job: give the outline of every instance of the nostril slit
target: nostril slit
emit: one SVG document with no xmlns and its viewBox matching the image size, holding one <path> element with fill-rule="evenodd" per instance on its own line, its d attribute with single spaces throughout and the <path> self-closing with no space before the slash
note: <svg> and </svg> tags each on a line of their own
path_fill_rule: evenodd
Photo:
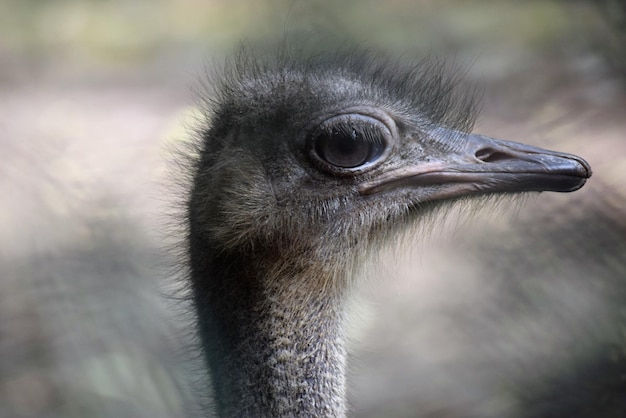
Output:
<svg viewBox="0 0 626 418">
<path fill-rule="evenodd" d="M 484 162 L 491 163 L 504 160 L 510 159 L 511 157 L 505 153 L 489 148 L 479 149 L 475 154 L 475 157 L 480 160 Z"/>
</svg>

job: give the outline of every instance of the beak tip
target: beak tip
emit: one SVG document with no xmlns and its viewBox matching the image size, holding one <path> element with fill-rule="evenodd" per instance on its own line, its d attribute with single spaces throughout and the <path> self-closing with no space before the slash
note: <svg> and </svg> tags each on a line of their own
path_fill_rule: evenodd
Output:
<svg viewBox="0 0 626 418">
<path fill-rule="evenodd" d="M 579 162 L 581 166 L 584 171 L 584 173 L 582 176 L 584 179 L 581 185 L 581 187 L 585 184 L 587 179 L 591 178 L 593 174 L 593 171 L 589 163 L 584 159 L 579 157 Z"/>
</svg>

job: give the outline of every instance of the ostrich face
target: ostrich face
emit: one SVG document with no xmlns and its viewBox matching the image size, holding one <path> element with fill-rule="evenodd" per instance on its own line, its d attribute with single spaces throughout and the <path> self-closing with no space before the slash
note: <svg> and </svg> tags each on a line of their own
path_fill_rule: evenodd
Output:
<svg viewBox="0 0 626 418">
<path fill-rule="evenodd" d="M 589 165 L 579 157 L 468 133 L 472 119 L 471 101 L 451 94 L 455 81 L 430 74 L 422 66 L 403 69 L 368 61 L 346 60 L 335 66 L 320 61 L 302 68 L 290 65 L 247 73 L 237 68 L 222 87 L 212 127 L 205 135 L 206 140 L 195 187 L 214 192 L 204 198 L 205 219 L 211 219 L 211 234 L 218 245 L 224 248 L 251 242 L 293 245 L 301 242 L 325 244 L 331 239 L 337 249 L 338 240 L 347 244 L 369 238 L 373 231 L 389 227 L 429 202 L 480 194 L 532 191 L 573 191 L 583 186 L 591 171 Z"/>
</svg>

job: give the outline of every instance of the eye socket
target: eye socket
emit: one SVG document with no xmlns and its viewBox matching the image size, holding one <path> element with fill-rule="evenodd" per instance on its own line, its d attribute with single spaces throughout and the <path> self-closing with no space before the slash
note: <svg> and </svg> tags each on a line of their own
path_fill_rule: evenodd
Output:
<svg viewBox="0 0 626 418">
<path fill-rule="evenodd" d="M 309 137 L 311 152 L 324 163 L 332 168 L 353 171 L 367 166 L 379 160 L 389 145 L 390 131 L 383 123 L 371 117 L 360 115 L 342 115 L 325 120 Z"/>
</svg>

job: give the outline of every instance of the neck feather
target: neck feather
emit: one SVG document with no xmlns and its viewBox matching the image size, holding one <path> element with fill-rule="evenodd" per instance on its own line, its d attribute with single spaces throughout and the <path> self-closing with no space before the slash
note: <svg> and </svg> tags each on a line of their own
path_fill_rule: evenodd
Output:
<svg viewBox="0 0 626 418">
<path fill-rule="evenodd" d="M 266 263 L 255 263 L 232 254 L 223 254 L 194 261 L 192 253 L 192 281 L 195 301 L 197 308 L 200 334 L 214 386 L 216 404 L 219 416 L 230 417 L 345 417 L 345 371 L 346 355 L 343 330 L 346 286 L 339 288 L 329 273 L 315 272 L 308 269 L 266 267 Z"/>
</svg>

